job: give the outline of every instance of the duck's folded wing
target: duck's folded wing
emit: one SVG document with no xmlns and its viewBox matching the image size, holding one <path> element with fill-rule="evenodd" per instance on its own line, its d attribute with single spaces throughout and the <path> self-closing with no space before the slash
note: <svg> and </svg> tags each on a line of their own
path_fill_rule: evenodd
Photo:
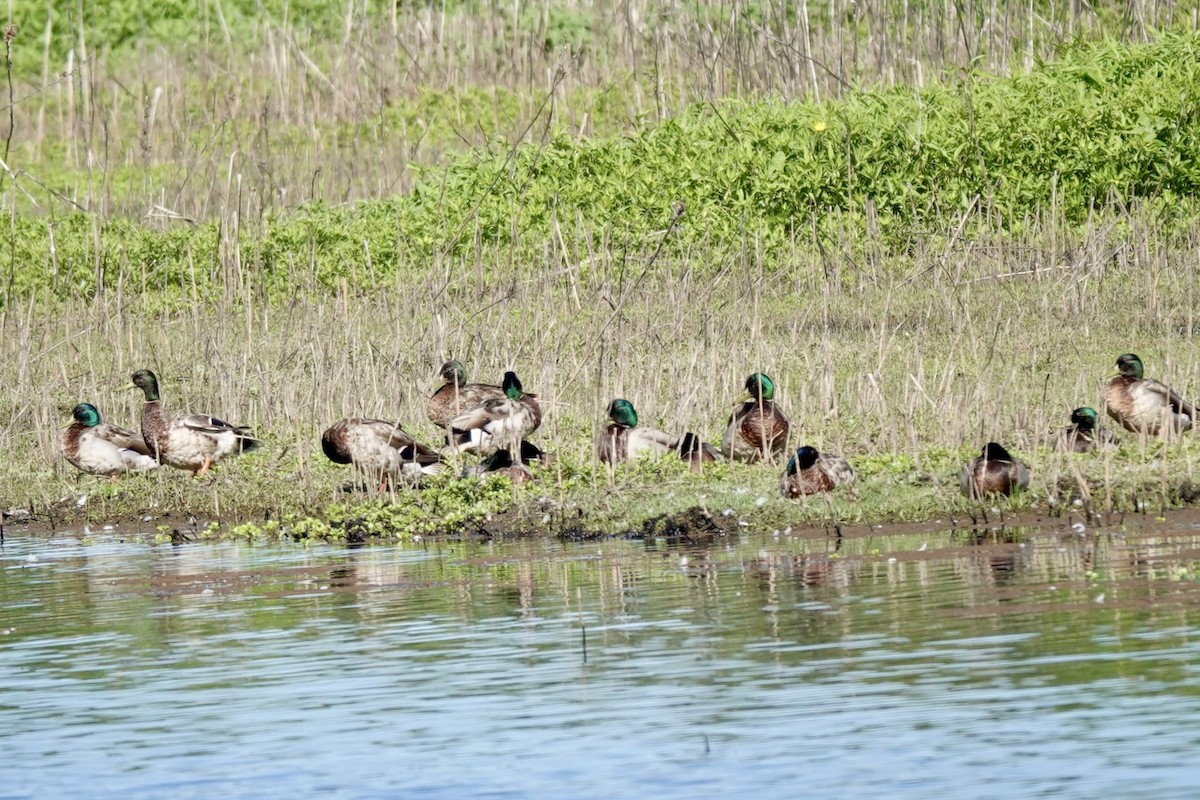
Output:
<svg viewBox="0 0 1200 800">
<path fill-rule="evenodd" d="M 102 423 L 93 427 L 94 435 L 111 443 L 120 449 L 129 450 L 144 456 L 150 456 L 151 452 L 140 433 L 136 434 L 115 424 Z"/>
<path fill-rule="evenodd" d="M 215 435 L 231 432 L 236 435 L 250 437 L 251 435 L 248 429 L 229 423 L 214 417 L 200 414 L 183 414 L 175 418 L 174 423 L 194 431 Z"/>
<path fill-rule="evenodd" d="M 362 427 L 388 446 L 397 449 L 411 447 L 417 444 L 414 438 L 404 430 L 399 424 L 395 424 L 382 420 L 362 420 Z"/>
<path fill-rule="evenodd" d="M 1196 418 L 1196 410 L 1193 404 L 1185 400 L 1171 388 L 1159 384 L 1166 394 L 1168 401 L 1175 412 L 1185 414 L 1192 419 L 1194 423 L 1198 421 Z"/>
<path fill-rule="evenodd" d="M 249 429 L 226 422 L 217 418 L 200 414 L 184 414 L 175 418 L 172 424 L 198 433 L 216 438 L 231 434 L 235 437 L 236 448 L 238 452 L 248 452 L 258 449 L 262 444 L 261 440 L 257 439 Z"/>
<path fill-rule="evenodd" d="M 456 431 L 467 431 L 481 428 L 489 423 L 512 415 L 521 406 L 506 399 L 492 399 L 468 409 L 451 420 L 450 427 Z"/>
<path fill-rule="evenodd" d="M 459 408 L 468 409 L 480 405 L 490 400 L 505 400 L 504 390 L 499 386 L 477 383 L 471 383 L 460 387 L 458 394 Z"/>
</svg>

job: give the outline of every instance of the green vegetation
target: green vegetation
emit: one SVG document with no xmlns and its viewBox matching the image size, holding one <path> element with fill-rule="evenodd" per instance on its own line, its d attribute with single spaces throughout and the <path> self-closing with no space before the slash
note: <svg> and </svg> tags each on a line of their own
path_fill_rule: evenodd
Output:
<svg viewBox="0 0 1200 800">
<path fill-rule="evenodd" d="M 1163 221 L 1165 234 L 1195 215 L 1200 167 L 1200 35 L 1172 35 L 1146 46 L 1078 45 L 1030 73 L 1003 79 L 970 78 L 952 86 L 867 93 L 821 104 L 765 102 L 696 106 L 681 116 L 622 137 L 581 140 L 561 133 L 542 146 L 489 149 L 424 172 L 410 194 L 348 206 L 312 205 L 230 229 L 226 220 L 173 230 L 75 213 L 53 218 L 22 216 L 13 221 L 10 247 L 0 253 L 10 298 L 46 288 L 60 296 L 89 294 L 124 283 L 165 296 L 210 297 L 214 288 L 229 286 L 230 260 L 239 272 L 236 288 L 267 298 L 292 297 L 299 278 L 311 291 L 328 291 L 348 281 L 356 290 L 394 284 L 444 258 L 470 258 L 478 248 L 500 248 L 485 273 L 503 272 L 507 260 L 536 258 L 551 242 L 565 261 L 598 247 L 647 254 L 664 245 L 665 256 L 680 257 L 700 247 L 721 255 L 753 245 L 768 271 L 786 265 L 788 243 L 815 238 L 818 246 L 850 233 L 860 256 L 873 244 L 902 267 L 913 248 L 948 235 L 1017 234 L 1051 224 L 1076 227 L 1141 202 Z"/>
</svg>

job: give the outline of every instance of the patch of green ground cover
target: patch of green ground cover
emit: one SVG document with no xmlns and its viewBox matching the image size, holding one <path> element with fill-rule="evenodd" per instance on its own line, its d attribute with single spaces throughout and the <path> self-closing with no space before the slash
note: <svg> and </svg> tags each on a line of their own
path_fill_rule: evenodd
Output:
<svg viewBox="0 0 1200 800">
<path fill-rule="evenodd" d="M 411 194 L 344 207 L 314 203 L 293 212 L 270 214 L 241 227 L 240 256 L 245 282 L 271 297 L 291 297 L 302 272 L 318 291 L 346 283 L 367 289 L 389 284 L 410 268 L 426 269 L 431 259 L 472 257 L 482 248 L 495 248 L 508 261 L 544 257 L 548 246 L 579 254 L 599 246 L 650 256 L 662 241 L 669 256 L 703 248 L 717 253 L 757 246 L 767 269 L 778 268 L 780 247 L 805 238 L 863 240 L 866 229 L 875 228 L 886 251 L 901 254 L 954 231 L 965 214 L 964 236 L 996 231 L 1019 236 L 1049 218 L 1068 227 L 1081 225 L 1094 215 L 1140 202 L 1168 222 L 1194 217 L 1200 173 L 1200 34 L 1169 34 L 1148 45 L 1087 44 L 1065 49 L 1059 59 L 1012 79 L 972 77 L 957 85 L 871 92 L 826 104 L 765 102 L 696 107 L 685 115 L 619 138 L 555 136 L 544 147 L 492 148 L 424 173 Z M 219 241 L 230 234 L 212 223 L 168 231 L 115 220 L 102 222 L 66 214 L 54 220 L 60 292 L 87 292 L 97 262 L 127 264 L 135 273 L 152 263 L 161 286 L 205 290 L 222 270 L 195 268 L 219 263 Z M 20 218 L 9 248 L 0 248 L 0 267 L 18 294 L 51 287 L 49 219 Z M 120 269 L 102 273 L 111 286 L 121 277 Z"/>
<path fill-rule="evenodd" d="M 723 533 L 776 531 L 827 526 L 920 522 L 964 525 L 1026 512 L 1086 519 L 1090 511 L 1154 514 L 1200 501 L 1200 485 L 1185 477 L 1200 468 L 1200 457 L 1186 446 L 1155 443 L 1144 453 L 1133 443 L 1116 452 L 1078 455 L 1057 454 L 1043 448 L 1021 455 L 1035 473 L 1032 488 L 1011 498 L 993 498 L 978 504 L 958 494 L 958 471 L 974 450 L 931 448 L 922 453 L 921 465 L 904 456 L 861 456 L 851 459 L 859 474 L 853 490 L 787 501 L 778 495 L 778 469 L 763 465 L 719 464 L 699 476 L 671 457 L 621 465 L 611 472 L 593 462 L 568 459 L 566 464 L 535 468 L 537 482 L 517 489 L 504 479 L 439 477 L 418 488 L 375 495 L 346 492 L 346 471 L 326 464 L 311 463 L 298 491 L 279 480 L 280 468 L 252 455 L 226 465 L 211 479 L 197 481 L 180 474 L 132 476 L 116 486 L 102 480 L 73 474 L 43 482 L 65 492 L 60 500 L 33 508 L 38 519 L 62 526 L 121 521 L 124 532 L 185 538 L 308 538 L 352 541 L 405 540 L 433 535 L 550 536 L 573 538 L 596 536 L 662 536 L 670 520 L 701 514 L 713 520 L 712 530 Z"/>
<path fill-rule="evenodd" d="M 1096 209 L 1138 198 L 1152 199 L 1164 213 L 1192 215 L 1200 174 L 1200 35 L 1175 33 L 1149 45 L 1086 44 L 1064 49 L 1057 60 L 1012 78 L 971 77 L 956 85 L 874 91 L 825 104 L 771 102 L 694 107 L 689 113 L 620 139 L 590 140 L 556 137 L 544 148 L 523 148 L 514 160 L 501 153 L 481 162 L 457 162 L 415 191 L 404 228 L 432 249 L 466 245 L 422 221 L 428 218 L 470 220 L 474 237 L 519 246 L 526 237 L 547 235 L 554 221 L 581 217 L 597 228 L 615 228 L 622 236 L 641 237 L 666 227 L 678 202 L 687 208 L 678 245 L 739 239 L 749 230 L 769 246 L 841 212 L 859 222 L 869 202 L 885 235 L 902 245 L 931 228 L 931 223 L 962 215 L 977 202 L 1006 229 L 1019 230 L 1050 209 L 1077 224 Z"/>
</svg>

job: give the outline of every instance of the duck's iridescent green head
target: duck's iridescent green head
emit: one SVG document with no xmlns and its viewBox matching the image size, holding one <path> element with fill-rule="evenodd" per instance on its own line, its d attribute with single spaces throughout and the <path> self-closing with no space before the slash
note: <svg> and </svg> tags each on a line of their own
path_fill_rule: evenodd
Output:
<svg viewBox="0 0 1200 800">
<path fill-rule="evenodd" d="M 628 428 L 636 427 L 638 423 L 638 417 L 634 406 L 630 401 L 623 399 L 614 399 L 608 408 L 608 418 L 619 425 Z"/>
<path fill-rule="evenodd" d="M 745 389 L 753 400 L 770 401 L 774 400 L 775 387 L 773 382 L 765 373 L 754 373 L 747 378 L 745 385 Z"/>
<path fill-rule="evenodd" d="M 440 369 L 439 375 L 446 383 L 453 384 L 461 387 L 466 384 L 467 380 L 465 367 L 459 360 L 452 360 L 444 363 Z"/>
<path fill-rule="evenodd" d="M 1143 365 L 1141 359 L 1135 354 L 1129 352 L 1118 357 L 1116 364 L 1121 375 L 1125 377 L 1132 377 L 1139 380 L 1143 379 Z"/>
<path fill-rule="evenodd" d="M 982 448 L 981 455 L 985 461 L 993 461 L 1012 462 L 1014 459 L 1002 445 L 994 442 L 989 442 Z"/>
<path fill-rule="evenodd" d="M 1098 415 L 1095 409 L 1088 407 L 1080 407 L 1073 410 L 1071 416 L 1071 421 L 1078 429 L 1088 431 L 1094 430 L 1098 422 Z"/>
<path fill-rule="evenodd" d="M 507 397 L 512 400 L 520 400 L 524 394 L 522 390 L 522 385 L 514 371 L 507 371 L 504 375 L 502 383 L 502 387 Z"/>
<path fill-rule="evenodd" d="M 817 450 L 810 446 L 801 446 L 789 460 L 787 466 L 787 474 L 791 475 L 795 474 L 800 470 L 809 469 L 815 464 L 818 458 L 819 454 Z"/>
<path fill-rule="evenodd" d="M 80 403 L 75 406 L 72 412 L 74 420 L 85 427 L 93 427 L 101 423 L 101 418 L 99 412 L 93 405 L 86 403 Z"/>
<path fill-rule="evenodd" d="M 160 399 L 157 379 L 154 373 L 149 370 L 139 370 L 132 375 L 133 385 L 143 391 L 147 402 L 152 402 Z"/>
</svg>

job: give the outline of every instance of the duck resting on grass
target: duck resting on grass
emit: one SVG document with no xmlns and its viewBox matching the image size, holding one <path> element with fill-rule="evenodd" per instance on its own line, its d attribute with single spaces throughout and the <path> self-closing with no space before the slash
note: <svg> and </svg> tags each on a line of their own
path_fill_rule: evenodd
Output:
<svg viewBox="0 0 1200 800">
<path fill-rule="evenodd" d="M 1098 424 L 1098 413 L 1092 407 L 1079 407 L 1072 411 L 1070 425 L 1053 433 L 1051 442 L 1055 450 L 1066 452 L 1084 453 L 1092 450 L 1116 446 L 1117 439 L 1110 431 Z"/>
<path fill-rule="evenodd" d="M 764 458 L 774 461 L 782 460 L 789 434 L 790 426 L 786 415 L 776 407 L 774 400 L 775 388 L 773 381 L 764 373 L 754 373 L 748 377 L 745 383 L 746 392 L 738 401 L 730 418 L 722 441 L 721 452 L 728 458 L 739 461 L 754 462 Z"/>
<path fill-rule="evenodd" d="M 336 423 L 324 431 L 321 438 L 322 451 L 333 462 L 339 464 L 351 464 L 383 493 L 396 478 L 407 484 L 416 484 L 426 476 L 439 474 L 445 470 L 445 465 L 434 450 L 419 443 L 398 425 L 380 419 L 348 418 Z"/>
<path fill-rule="evenodd" d="M 781 492 L 784 497 L 790 499 L 806 495 L 828 492 L 839 486 L 852 484 L 855 480 L 855 473 L 847 461 L 839 456 L 821 453 L 811 446 L 801 446 L 788 461 L 780 483 Z"/>
<path fill-rule="evenodd" d="M 132 375 L 133 388 L 142 389 L 145 398 L 141 420 L 141 432 L 150 453 L 159 463 L 192 472 L 196 478 L 205 475 L 213 464 L 227 455 L 253 451 L 262 445 L 248 429 L 227 423 L 217 418 L 201 414 L 182 413 L 167 419 L 162 410 L 157 377 L 149 370 L 139 370 Z"/>
<path fill-rule="evenodd" d="M 522 441 L 519 450 L 519 459 L 514 460 L 509 449 L 498 450 L 478 465 L 466 468 L 463 473 L 463 478 L 472 477 L 485 478 L 491 475 L 495 475 L 507 478 L 515 485 L 521 485 L 532 481 L 534 477 L 529 467 L 534 462 L 549 463 L 550 457 L 536 446 L 527 441 Z"/>
<path fill-rule="evenodd" d="M 509 371 L 504 374 L 501 388 L 505 391 L 503 398 L 491 398 L 461 413 L 450 421 L 451 439 L 447 449 L 451 452 L 475 452 L 486 457 L 501 449 L 519 450 L 522 440 L 540 426 L 542 412 L 536 395 L 524 392 L 520 381 L 514 372 Z"/>
<path fill-rule="evenodd" d="M 466 410 L 493 399 L 499 400 L 505 398 L 505 392 L 501 387 L 488 384 L 467 382 L 465 366 L 459 361 L 453 360 L 443 363 L 438 375 L 446 382 L 429 398 L 427 405 L 427 416 L 438 428 L 446 429 L 453 419 Z"/>
<path fill-rule="evenodd" d="M 64 454 L 68 462 L 85 473 L 108 476 L 115 482 L 118 475 L 126 472 L 151 470 L 158 466 L 142 436 L 114 424 L 103 423 L 96 407 L 86 402 L 75 405 L 72 414 L 74 421 L 66 430 L 62 444 Z"/>
<path fill-rule="evenodd" d="M 676 439 L 663 431 L 640 425 L 635 407 L 629 400 L 617 398 L 610 403 L 607 412 L 609 422 L 597 436 L 595 446 L 597 456 L 601 462 L 612 465 L 633 460 L 643 453 L 651 453 L 655 457 L 669 452 L 676 445 Z"/>
<path fill-rule="evenodd" d="M 1118 357 L 1116 365 L 1120 373 L 1107 384 L 1104 395 L 1104 404 L 1108 415 L 1129 431 L 1150 436 L 1175 435 L 1191 429 L 1196 420 L 1196 408 L 1171 389 L 1158 381 L 1144 378 L 1143 363 L 1136 354 L 1127 353 Z"/>
<path fill-rule="evenodd" d="M 679 438 L 672 448 L 679 458 L 689 465 L 693 471 L 701 472 L 706 464 L 724 461 L 724 457 L 711 445 L 692 432 L 685 432 L 683 436 Z"/>
<path fill-rule="evenodd" d="M 1022 463 L 1014 458 L 1002 445 L 990 441 L 982 448 L 980 456 L 975 457 L 964 466 L 960 474 L 960 488 L 963 494 L 975 500 L 980 500 L 987 496 L 996 494 L 1008 496 L 1016 490 L 1028 488 L 1030 476 L 1028 468 Z"/>
</svg>

